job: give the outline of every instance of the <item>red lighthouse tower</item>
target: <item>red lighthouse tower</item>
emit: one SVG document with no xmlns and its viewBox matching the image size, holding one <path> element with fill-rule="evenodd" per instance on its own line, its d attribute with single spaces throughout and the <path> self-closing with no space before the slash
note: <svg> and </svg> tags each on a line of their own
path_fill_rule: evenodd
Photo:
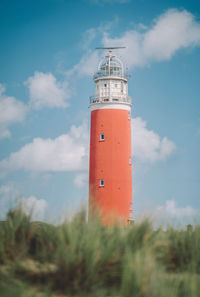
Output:
<svg viewBox="0 0 200 297">
<path fill-rule="evenodd" d="M 132 220 L 132 168 L 131 145 L 131 99 L 128 93 L 127 76 L 125 76 L 122 62 L 113 53 L 111 48 L 107 48 L 108 52 L 100 63 L 98 69 L 94 77 L 94 81 L 96 85 L 95 95 L 90 97 L 91 119 L 90 142 L 90 157 L 89 180 L 89 217 L 96 210 L 100 212 L 103 222 L 108 225 L 115 220 L 123 221 L 125 224 Z"/>
</svg>

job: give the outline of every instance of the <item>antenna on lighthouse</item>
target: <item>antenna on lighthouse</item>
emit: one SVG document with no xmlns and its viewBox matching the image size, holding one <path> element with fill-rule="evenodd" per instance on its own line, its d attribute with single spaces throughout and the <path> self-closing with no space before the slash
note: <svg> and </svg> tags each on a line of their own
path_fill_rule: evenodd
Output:
<svg viewBox="0 0 200 297">
<path fill-rule="evenodd" d="M 96 47 L 96 49 L 110 50 L 117 49 L 123 49 L 127 47 Z"/>
</svg>

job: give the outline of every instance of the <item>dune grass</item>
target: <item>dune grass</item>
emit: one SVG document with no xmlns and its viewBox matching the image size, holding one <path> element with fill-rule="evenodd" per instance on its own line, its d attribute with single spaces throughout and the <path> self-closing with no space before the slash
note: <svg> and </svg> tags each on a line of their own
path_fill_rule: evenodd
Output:
<svg viewBox="0 0 200 297">
<path fill-rule="evenodd" d="M 176 230 L 170 227 L 165 231 L 161 229 L 155 231 L 148 220 L 125 227 L 117 225 L 108 228 L 102 225 L 98 219 L 86 222 L 84 211 L 79 213 L 69 222 L 65 222 L 58 226 L 41 222 L 33 222 L 19 209 L 8 212 L 6 221 L 0 222 L 0 296 L 7 297 L 22 297 L 73 296 L 102 297 L 106 296 L 121 297 L 200 297 L 200 226 L 189 226 L 184 230 Z"/>
</svg>

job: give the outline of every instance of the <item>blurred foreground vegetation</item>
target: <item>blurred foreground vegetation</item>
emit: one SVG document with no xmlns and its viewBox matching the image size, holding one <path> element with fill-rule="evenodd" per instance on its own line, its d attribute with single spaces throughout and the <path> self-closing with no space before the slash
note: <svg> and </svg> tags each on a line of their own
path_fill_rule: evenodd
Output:
<svg viewBox="0 0 200 297">
<path fill-rule="evenodd" d="M 125 227 L 121 226 L 105 227 L 97 220 L 86 222 L 84 212 L 77 214 L 72 221 L 63 223 L 57 226 L 41 222 L 32 222 L 29 216 L 25 215 L 19 208 L 7 214 L 7 220 L 0 222 L 0 297 L 28 297 L 67 296 L 108 297 L 196 297 L 200 297 L 200 226 L 189 226 L 184 230 L 176 230 L 170 227 L 165 231 L 161 229 L 155 231 L 149 222 L 145 221 Z"/>
</svg>

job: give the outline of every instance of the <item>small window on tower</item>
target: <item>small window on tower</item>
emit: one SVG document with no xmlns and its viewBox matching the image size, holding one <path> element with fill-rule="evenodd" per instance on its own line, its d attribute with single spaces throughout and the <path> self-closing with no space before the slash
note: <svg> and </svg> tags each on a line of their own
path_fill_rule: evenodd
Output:
<svg viewBox="0 0 200 297">
<path fill-rule="evenodd" d="M 104 84 L 104 87 L 107 87 L 107 84 Z"/>
<path fill-rule="evenodd" d="M 104 134 L 100 134 L 100 141 L 104 141 L 105 139 L 105 135 Z"/>
<path fill-rule="evenodd" d="M 103 187 L 104 185 L 104 180 L 102 178 L 100 181 L 100 186 Z"/>
</svg>

